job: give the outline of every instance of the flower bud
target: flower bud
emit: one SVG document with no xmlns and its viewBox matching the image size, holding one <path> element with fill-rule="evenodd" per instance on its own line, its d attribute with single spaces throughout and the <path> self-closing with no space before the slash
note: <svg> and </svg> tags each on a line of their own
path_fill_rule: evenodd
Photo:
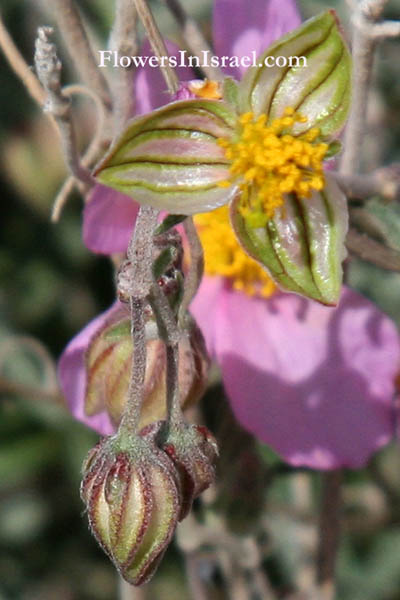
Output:
<svg viewBox="0 0 400 600">
<path fill-rule="evenodd" d="M 106 322 L 91 339 L 85 355 L 86 379 L 85 402 L 85 415 L 92 416 L 106 409 L 114 426 L 119 424 L 128 394 L 133 349 L 131 340 L 129 310 L 125 305 L 119 305 Z M 181 407 L 185 408 L 197 401 L 203 394 L 206 383 L 209 363 L 201 332 L 192 321 L 187 334 L 183 335 L 179 344 L 179 380 Z M 166 355 L 164 342 L 154 336 L 156 329 L 153 321 L 149 319 L 146 325 L 147 337 L 147 361 L 145 379 L 145 394 L 141 417 L 141 427 L 166 416 L 166 380 L 165 376 L 166 366 Z"/>
<path fill-rule="evenodd" d="M 113 562 L 123 578 L 133 585 L 140 585 L 147 582 L 153 575 L 174 533 L 180 513 L 180 494 L 177 477 L 173 464 L 166 454 L 156 447 L 150 437 L 146 439 L 137 436 L 125 443 L 117 436 L 103 438 L 89 454 L 83 469 L 84 476 L 81 487 L 81 496 L 87 507 L 90 527 L 97 541 Z"/>
<path fill-rule="evenodd" d="M 146 439 L 153 440 L 166 454 L 175 466 L 178 477 L 181 496 L 181 508 L 178 520 L 184 519 L 190 511 L 193 501 L 215 481 L 215 463 L 218 456 L 218 450 L 217 443 L 214 437 L 206 427 L 185 423 L 173 424 L 168 428 L 166 421 L 159 421 L 143 429 L 140 434 Z"/>
</svg>

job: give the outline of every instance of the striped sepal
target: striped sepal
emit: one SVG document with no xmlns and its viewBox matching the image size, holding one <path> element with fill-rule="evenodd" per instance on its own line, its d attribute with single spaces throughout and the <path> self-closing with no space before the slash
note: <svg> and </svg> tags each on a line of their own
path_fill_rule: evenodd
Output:
<svg viewBox="0 0 400 600">
<path fill-rule="evenodd" d="M 245 251 L 267 270 L 276 283 L 285 291 L 294 292 L 327 305 L 336 305 L 339 299 L 342 280 L 342 262 L 345 257 L 345 249 L 344 242 L 348 226 L 348 215 L 346 199 L 330 174 L 326 174 L 326 184 L 322 192 L 316 192 L 308 199 L 300 199 L 294 196 L 286 197 L 283 208 L 270 219 L 265 228 L 251 228 L 240 213 L 239 196 L 231 205 L 231 221 L 238 239 Z"/>
<path fill-rule="evenodd" d="M 130 196 L 139 203 L 153 206 L 171 213 L 188 215 L 211 210 L 228 202 L 234 195 L 236 189 L 220 187 L 219 183 L 228 178 L 228 162 L 221 147 L 217 143 L 218 138 L 231 139 L 236 119 L 230 107 L 221 101 L 201 100 L 188 100 L 170 104 L 145 116 L 132 120 L 95 171 L 96 178 L 102 183 Z"/>
<path fill-rule="evenodd" d="M 350 55 L 337 24 L 337 19 L 334 11 L 330 10 L 305 22 L 304 24 L 269 47 L 258 61 L 261 66 L 249 68 L 240 85 L 240 107 L 242 112 L 252 111 L 256 116 L 264 113 L 268 115 L 269 121 L 282 115 L 288 105 L 307 118 L 306 123 L 298 123 L 294 129 L 294 133 L 301 133 L 313 127 L 319 127 L 322 136 L 332 136 L 343 126 L 347 116 L 350 100 L 351 60 Z M 285 58 L 287 63 L 283 66 L 277 66 L 276 59 L 283 65 Z M 306 59 L 306 66 L 301 66 L 305 63 L 302 57 Z"/>
</svg>

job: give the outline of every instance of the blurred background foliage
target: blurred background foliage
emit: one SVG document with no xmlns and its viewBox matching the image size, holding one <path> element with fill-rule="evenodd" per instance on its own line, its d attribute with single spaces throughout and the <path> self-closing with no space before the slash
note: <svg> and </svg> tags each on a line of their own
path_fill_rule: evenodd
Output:
<svg viewBox="0 0 400 600">
<path fill-rule="evenodd" d="M 109 600 L 117 596 L 117 579 L 113 568 L 88 532 L 79 495 L 80 463 L 98 436 L 70 418 L 56 387 L 54 361 L 70 338 L 99 311 L 105 309 L 113 299 L 113 273 L 109 260 L 90 254 L 81 241 L 81 198 L 73 194 L 59 223 L 50 225 L 49 216 L 53 199 L 66 175 L 58 140 L 48 122 L 0 54 L 0 181 L 2 202 L 0 260 L 0 600 L 53 600 Z M 310 576 L 310 560 L 316 540 L 316 518 L 320 483 L 319 474 L 287 468 L 270 450 L 256 443 L 232 425 L 228 432 L 218 432 L 224 439 L 239 439 L 243 450 L 239 459 L 227 443 L 221 461 L 221 494 L 216 502 L 210 496 L 205 503 L 214 508 L 200 514 L 207 520 L 221 514 L 229 514 L 229 527 L 238 537 L 257 533 L 263 544 L 264 567 L 280 598 L 289 593 L 295 586 L 305 590 Z M 394 443 L 374 457 L 366 470 L 345 473 L 343 535 L 339 556 L 339 600 L 400 600 L 400 451 Z M 364 143 L 365 169 L 400 160 L 400 108 L 399 41 L 387 41 L 378 50 L 370 108 L 371 134 Z M 50 0 L 1 0 L 2 17 L 28 63 L 32 65 L 35 34 L 38 25 L 52 23 Z M 400 325 L 400 274 L 389 273 L 355 259 L 348 268 L 348 282 L 373 300 Z M 150 589 L 149 599 L 176 600 L 189 598 L 182 555 L 176 547 L 171 547 Z M 108 0 L 80 0 L 79 4 L 99 47 L 105 48 L 113 16 L 113 3 Z M 400 249 L 400 208 L 370 200 L 367 210 L 392 247 Z M 210 1 L 184 0 L 185 8 L 200 21 L 206 34 L 210 35 Z M 211 426 L 219 424 L 221 390 L 217 384 L 205 395 L 204 404 Z M 79 131 L 82 145 L 86 145 L 95 127 L 92 106 L 85 101 L 75 106 L 86 126 Z M 337 1 L 303 0 L 300 5 L 305 18 L 328 6 L 335 6 L 346 20 L 346 8 Z M 154 11 L 164 34 L 178 41 L 174 23 L 160 2 L 153 1 Z M 64 81 L 70 83 L 77 79 L 63 48 Z M 387 7 L 387 18 L 400 19 L 400 4 L 394 0 Z M 222 598 L 217 572 L 210 572 L 216 598 Z M 184 547 L 187 534 L 183 529 L 180 545 Z"/>
</svg>

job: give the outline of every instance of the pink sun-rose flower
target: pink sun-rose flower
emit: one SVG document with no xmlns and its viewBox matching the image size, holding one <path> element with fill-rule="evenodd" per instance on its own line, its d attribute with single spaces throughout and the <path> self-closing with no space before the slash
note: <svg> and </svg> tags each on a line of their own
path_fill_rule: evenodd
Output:
<svg viewBox="0 0 400 600">
<path fill-rule="evenodd" d="M 241 281 L 242 273 L 215 267 L 215 248 L 205 243 L 206 274 L 190 309 L 201 328 L 211 355 L 220 365 L 224 384 L 234 412 L 240 423 L 260 440 L 269 445 L 292 465 L 323 469 L 343 467 L 357 468 L 365 464 L 370 455 L 394 437 L 396 416 L 394 410 L 395 380 L 400 364 L 400 348 L 398 332 L 391 320 L 369 301 L 350 289 L 344 289 L 338 308 L 327 307 L 294 295 L 276 291 L 263 279 L 259 288 L 256 281 Z M 253 0 L 250 4 L 237 0 L 216 0 L 214 4 L 214 47 L 219 55 L 250 55 L 253 49 L 257 54 L 275 39 L 298 25 L 300 20 L 293 0 Z M 138 208 L 131 198 L 103 186 L 96 186 L 84 211 L 84 241 L 92 251 L 107 254 L 126 251 Z M 61 385 L 73 414 L 101 433 L 110 433 L 112 426 L 106 411 L 90 418 L 84 412 L 83 395 L 86 379 L 84 358 L 89 342 L 100 326 L 102 317 L 98 317 L 71 342 L 61 358 L 59 369 Z M 136 89 L 137 96 L 148 110 L 156 107 L 149 95 L 166 87 L 156 69 L 144 68 L 139 71 Z M 228 248 L 226 253 L 242 251 L 237 244 Z M 237 78 L 242 73 L 229 71 Z M 224 231 L 221 240 L 229 238 Z"/>
</svg>

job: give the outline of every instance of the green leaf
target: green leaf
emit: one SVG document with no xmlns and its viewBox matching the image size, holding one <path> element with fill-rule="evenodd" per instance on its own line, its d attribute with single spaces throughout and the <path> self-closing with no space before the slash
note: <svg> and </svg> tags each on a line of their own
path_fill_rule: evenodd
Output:
<svg viewBox="0 0 400 600">
<path fill-rule="evenodd" d="M 263 113 L 267 114 L 270 122 L 275 118 L 282 116 L 285 108 L 291 106 L 308 119 L 306 123 L 298 123 L 294 129 L 295 133 L 299 134 L 313 127 L 320 127 L 322 136 L 332 136 L 343 126 L 347 116 L 350 101 L 351 77 L 351 58 L 338 26 L 337 18 L 334 10 L 329 10 L 307 21 L 301 26 L 269 47 L 257 62 L 263 66 L 252 67 L 247 71 L 240 85 L 240 107 L 242 112 L 252 111 L 257 116 Z M 279 57 L 283 57 L 287 60 L 285 66 L 269 66 Z M 307 66 L 302 66 L 305 58 Z"/>
<path fill-rule="evenodd" d="M 342 262 L 345 257 L 344 241 L 348 225 L 348 215 L 346 199 L 332 177 L 327 173 L 325 188 L 320 192 L 314 192 L 310 198 L 298 198 L 294 195 L 286 197 L 282 211 L 277 211 L 274 217 L 269 220 L 266 227 L 252 228 L 241 213 L 239 207 L 240 197 L 231 204 L 231 221 L 239 242 L 250 256 L 267 269 L 270 275 L 281 288 L 290 292 L 294 292 L 327 305 L 335 305 L 339 300 L 342 278 Z"/>
<path fill-rule="evenodd" d="M 223 149 L 217 142 L 218 138 L 231 139 L 236 118 L 231 108 L 223 102 L 208 100 L 188 100 L 173 103 L 142 117 L 130 121 L 125 130 L 96 169 L 95 174 L 98 181 L 130 196 L 141 204 L 147 204 L 174 214 L 187 215 L 211 210 L 228 202 L 234 195 L 235 189 L 219 187 L 219 183 L 226 180 L 229 174 L 229 165 Z"/>
<path fill-rule="evenodd" d="M 153 276 L 156 280 L 160 278 L 174 262 L 177 257 L 177 252 L 176 247 L 170 246 L 161 251 L 160 253 L 154 261 L 152 266 Z"/>
<path fill-rule="evenodd" d="M 187 215 L 182 215 L 176 214 L 178 215 L 168 215 L 157 227 L 154 232 L 154 236 L 165 233 L 175 226 L 183 222 L 187 217 Z"/>
</svg>

